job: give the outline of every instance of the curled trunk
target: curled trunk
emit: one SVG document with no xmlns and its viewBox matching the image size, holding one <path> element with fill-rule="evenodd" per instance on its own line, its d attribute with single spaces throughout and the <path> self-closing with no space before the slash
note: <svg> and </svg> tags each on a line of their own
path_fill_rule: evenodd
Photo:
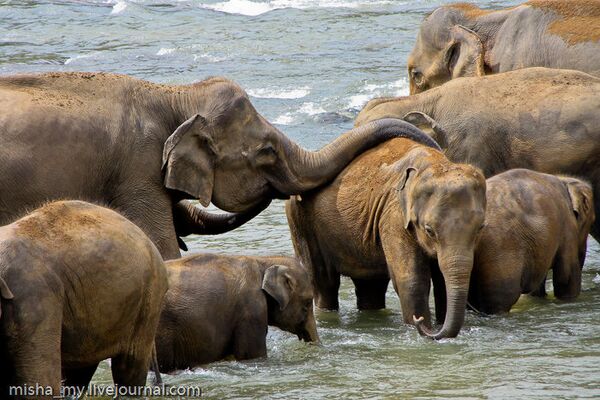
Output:
<svg viewBox="0 0 600 400">
<path fill-rule="evenodd" d="M 282 134 L 283 148 L 287 162 L 283 165 L 279 165 L 268 172 L 269 180 L 272 185 L 282 193 L 289 195 L 298 194 L 318 187 L 335 178 L 357 155 L 386 141 L 395 138 L 407 138 L 436 149 L 440 150 L 439 145 L 429 136 L 413 125 L 399 119 L 389 118 L 375 121 L 353 129 L 347 132 L 320 150 L 313 152 L 304 150 Z"/>
<path fill-rule="evenodd" d="M 241 213 L 211 213 L 197 206 L 190 201 L 186 200 L 181 201 L 175 204 L 173 208 L 173 215 L 177 236 L 187 236 L 191 234 L 208 235 L 225 233 L 237 228 L 250 220 L 267 208 L 271 201 L 270 199 L 260 203 L 247 212 Z"/>
</svg>

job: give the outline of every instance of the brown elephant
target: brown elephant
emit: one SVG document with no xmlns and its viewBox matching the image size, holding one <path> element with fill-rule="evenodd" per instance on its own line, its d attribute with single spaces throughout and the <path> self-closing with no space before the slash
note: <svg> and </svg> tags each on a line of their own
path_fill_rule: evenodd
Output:
<svg viewBox="0 0 600 400">
<path fill-rule="evenodd" d="M 358 309 L 376 309 L 385 307 L 385 293 L 390 277 L 400 300 L 405 323 L 413 323 L 413 316 L 422 317 L 428 327 L 431 319 L 428 303 L 431 282 L 433 279 L 437 320 L 444 325 L 438 332 L 433 333 L 426 327 L 417 325 L 421 333 L 436 338 L 453 337 L 457 335 L 463 323 L 476 240 L 484 221 L 485 205 L 485 178 L 478 169 L 469 165 L 452 163 L 440 152 L 406 139 L 393 139 L 358 157 L 329 185 L 288 201 L 286 207 L 294 247 L 302 262 L 311 269 L 317 307 L 338 310 L 338 292 L 341 275 L 352 277 L 356 290 Z"/>
<path fill-rule="evenodd" d="M 525 168 L 551 174 L 562 174 L 582 178 L 591 183 L 594 191 L 595 213 L 600 215 L 600 112 L 600 79 L 582 72 L 541 68 L 528 68 L 499 74 L 476 78 L 463 78 L 451 81 L 441 86 L 413 96 L 376 99 L 369 102 L 356 118 L 355 125 L 359 126 L 381 118 L 404 118 L 426 130 L 442 146 L 447 157 L 454 162 L 466 162 L 481 168 L 487 177 L 515 168 Z M 592 234 L 596 240 L 600 240 L 600 221 L 596 220 L 592 227 Z"/>
<path fill-rule="evenodd" d="M 61 201 L 48 204 L 9 225 L 0 228 L 0 278 L 5 281 L 12 294 L 2 288 L 2 314 L 0 318 L 0 388 L 3 398 L 7 395 L 7 386 L 38 385 L 52 388 L 54 397 L 60 395 L 61 379 L 65 386 L 74 386 L 82 390 L 87 387 L 100 361 L 110 358 L 113 378 L 116 385 L 132 387 L 145 385 L 162 303 L 168 284 L 164 263 L 156 247 L 136 225 L 112 210 L 80 201 Z"/>
<path fill-rule="evenodd" d="M 518 6 L 500 10 L 483 10 L 471 4 L 461 3 L 446 5 L 438 8 L 426 17 L 422 23 L 413 49 L 407 62 L 411 94 L 415 94 L 440 85 L 449 80 L 460 77 L 479 76 L 529 67 L 544 67 L 580 70 L 600 77 L 600 2 L 596 0 L 532 0 Z"/>
<path fill-rule="evenodd" d="M 169 285 L 156 337 L 158 364 L 162 372 L 195 367 L 231 356 L 238 360 L 267 356 L 266 339 L 268 324 L 296 334 L 302 340 L 316 342 L 318 338 L 313 311 L 313 291 L 308 273 L 295 259 L 288 257 L 258 257 L 199 254 L 167 262 Z"/>
<path fill-rule="evenodd" d="M 581 289 L 581 270 L 585 259 L 586 241 L 581 242 L 581 237 L 587 237 L 594 215 L 591 185 L 573 178 L 562 178 L 525 169 L 513 169 L 487 179 L 487 205 L 485 223 L 476 249 L 469 294 L 469 304 L 479 311 L 490 314 L 508 312 L 521 294 L 546 295 L 545 282 L 548 271 L 552 269 L 554 293 L 557 298 L 567 300 L 577 297 Z"/>
<path fill-rule="evenodd" d="M 10 223 L 25 209 L 34 208 L 48 200 L 70 198 L 99 202 L 119 211 L 136 223 L 152 239 L 165 259 L 180 257 L 177 235 L 224 232 L 242 224 L 264 209 L 272 198 L 284 198 L 316 187 L 329 181 L 360 152 L 392 137 L 407 136 L 435 145 L 425 134 L 401 121 L 386 121 L 348 132 L 318 152 L 305 151 L 266 121 L 254 108 L 245 92 L 236 84 L 223 78 L 213 78 L 190 85 L 159 85 L 122 75 L 99 73 L 50 73 L 38 75 L 7 76 L 0 79 L 0 159 L 4 168 L 0 178 L 0 224 Z M 211 202 L 223 210 L 241 214 L 212 216 L 181 199 L 198 199 L 205 206 Z"/>
</svg>

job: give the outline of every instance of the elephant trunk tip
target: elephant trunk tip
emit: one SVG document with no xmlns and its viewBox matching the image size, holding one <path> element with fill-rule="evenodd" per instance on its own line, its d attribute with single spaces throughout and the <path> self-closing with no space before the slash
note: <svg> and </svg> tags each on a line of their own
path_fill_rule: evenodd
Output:
<svg viewBox="0 0 600 400">
<path fill-rule="evenodd" d="M 413 317 L 413 321 L 420 335 L 426 337 L 436 340 L 443 338 L 440 334 L 436 334 L 432 332 L 423 324 L 424 320 L 425 320 L 423 316 L 417 318 L 414 314 Z"/>
</svg>

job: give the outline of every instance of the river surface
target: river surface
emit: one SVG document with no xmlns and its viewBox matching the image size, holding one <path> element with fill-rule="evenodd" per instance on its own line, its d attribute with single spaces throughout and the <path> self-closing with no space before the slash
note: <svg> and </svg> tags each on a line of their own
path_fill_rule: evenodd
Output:
<svg viewBox="0 0 600 400">
<path fill-rule="evenodd" d="M 317 149 L 351 127 L 353 118 L 369 98 L 407 94 L 406 61 L 423 16 L 444 1 L 328 0 L 259 0 L 199 1 L 193 0 L 103 1 L 0 1 L 0 74 L 45 71 L 113 71 L 164 83 L 189 83 L 213 75 L 227 75 L 246 89 L 258 111 L 306 148 Z M 164 377 L 167 383 L 201 385 L 206 398 L 224 399 L 257 398 L 482 398 L 551 399 L 600 397 L 600 247 L 591 239 L 583 279 L 583 292 L 576 302 L 567 303 L 523 297 L 508 316 L 484 318 L 468 312 L 464 328 L 457 339 L 434 342 L 420 338 L 415 329 L 402 323 L 398 299 L 391 289 L 388 294 L 388 310 L 373 312 L 356 311 L 353 289 L 348 280 L 342 281 L 340 312 L 316 312 L 322 346 L 305 345 L 290 334 L 271 328 L 268 335 L 268 358 L 244 362 L 225 361 Z M 221 236 L 187 238 L 191 252 L 266 254 L 292 254 L 292 248 L 282 202 L 276 201 L 267 211 L 241 228 Z M 103 363 L 94 378 L 95 383 L 111 383 L 109 364 Z M 515 5 L 515 1 L 476 1 L 485 8 Z"/>
</svg>

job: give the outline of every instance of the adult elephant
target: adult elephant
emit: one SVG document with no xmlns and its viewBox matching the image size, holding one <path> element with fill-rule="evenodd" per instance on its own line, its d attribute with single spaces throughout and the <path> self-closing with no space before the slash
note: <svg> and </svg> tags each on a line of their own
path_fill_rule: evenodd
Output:
<svg viewBox="0 0 600 400">
<path fill-rule="evenodd" d="M 245 92 L 238 85 L 224 78 L 211 78 L 196 84 L 177 86 L 155 84 L 122 75 L 99 73 L 50 73 L 38 75 L 9 76 L 0 78 L 0 161 L 3 171 L 0 175 L 0 224 L 11 222 L 24 211 L 52 199 L 73 198 L 104 203 L 124 214 L 144 230 L 156 245 L 165 259 L 180 257 L 177 234 L 224 232 L 242 224 L 266 207 L 270 199 L 287 197 L 319 186 L 331 179 L 360 152 L 392 137 L 406 136 L 429 143 L 431 139 L 404 121 L 384 121 L 351 131 L 317 152 L 306 151 L 291 141 L 256 112 Z M 241 214 L 209 215 L 182 199 L 197 199 L 205 206 L 212 202 L 223 210 Z"/>
<path fill-rule="evenodd" d="M 411 94 L 415 94 L 440 85 L 454 78 L 468 76 L 479 76 L 529 67 L 545 67 L 581 70 L 600 77 L 600 2 L 583 0 L 533 0 L 518 6 L 500 10 L 482 10 L 471 4 L 461 3 L 440 7 L 427 16 L 420 27 L 415 46 L 408 59 L 408 70 Z"/>
<path fill-rule="evenodd" d="M 404 118 L 427 130 L 445 150 L 445 154 L 454 162 L 466 162 L 478 166 L 488 177 L 513 168 L 525 168 L 552 174 L 566 174 L 584 178 L 593 185 L 595 213 L 600 216 L 600 79 L 582 72 L 541 68 L 528 68 L 500 74 L 475 78 L 460 78 L 415 96 L 375 99 L 369 102 L 356 118 L 355 125 L 360 126 L 380 118 Z M 592 234 L 596 240 L 600 240 L 600 221 L 596 221 L 592 228 Z"/>
</svg>

